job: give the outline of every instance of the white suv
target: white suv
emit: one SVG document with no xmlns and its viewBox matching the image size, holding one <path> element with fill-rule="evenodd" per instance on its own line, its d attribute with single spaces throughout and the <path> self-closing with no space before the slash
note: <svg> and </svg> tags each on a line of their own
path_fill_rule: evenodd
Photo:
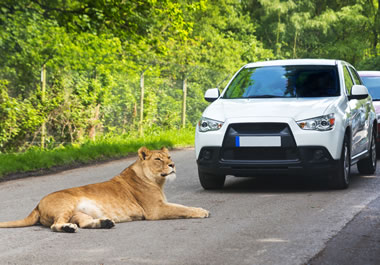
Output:
<svg viewBox="0 0 380 265">
<path fill-rule="evenodd" d="M 322 177 L 328 174 L 329 183 L 333 188 L 342 189 L 347 188 L 349 184 L 350 166 L 357 163 L 359 173 L 372 174 L 376 171 L 376 139 L 377 121 L 371 98 L 353 66 L 344 61 L 315 59 L 300 59 L 298 60 L 281 60 L 252 63 L 244 66 L 236 73 L 221 94 L 218 89 L 208 89 L 205 94 L 205 99 L 212 103 L 205 110 L 196 128 L 195 147 L 200 182 L 204 189 L 223 188 L 226 175 L 245 176 L 253 176 L 264 173 L 295 173 L 318 174 Z"/>
</svg>

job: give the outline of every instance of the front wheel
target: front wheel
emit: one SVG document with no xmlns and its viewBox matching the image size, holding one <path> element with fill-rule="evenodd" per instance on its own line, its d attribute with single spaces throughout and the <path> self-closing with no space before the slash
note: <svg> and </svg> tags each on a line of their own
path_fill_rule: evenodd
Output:
<svg viewBox="0 0 380 265">
<path fill-rule="evenodd" d="M 225 180 L 225 175 L 217 175 L 201 172 L 198 168 L 198 173 L 200 182 L 202 187 L 206 190 L 220 189 L 223 188 Z"/>
<path fill-rule="evenodd" d="M 377 163 L 376 144 L 376 134 L 377 133 L 373 132 L 371 140 L 371 143 L 368 157 L 359 161 L 358 161 L 357 165 L 358 171 L 362 174 L 373 174 L 376 170 Z"/>
<path fill-rule="evenodd" d="M 344 138 L 341 155 L 340 159 L 338 163 L 338 167 L 334 170 L 330 176 L 330 187 L 334 189 L 345 189 L 349 186 L 350 166 L 351 161 L 350 156 L 350 150 L 348 140 L 346 135 Z"/>
</svg>

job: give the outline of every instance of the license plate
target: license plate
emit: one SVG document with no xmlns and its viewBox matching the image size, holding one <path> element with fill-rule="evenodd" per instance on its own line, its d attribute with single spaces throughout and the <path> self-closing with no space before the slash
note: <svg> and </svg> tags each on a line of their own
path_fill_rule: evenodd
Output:
<svg viewBox="0 0 380 265">
<path fill-rule="evenodd" d="M 279 136 L 236 136 L 235 140 L 236 146 L 237 147 L 281 147 L 281 137 Z"/>
</svg>

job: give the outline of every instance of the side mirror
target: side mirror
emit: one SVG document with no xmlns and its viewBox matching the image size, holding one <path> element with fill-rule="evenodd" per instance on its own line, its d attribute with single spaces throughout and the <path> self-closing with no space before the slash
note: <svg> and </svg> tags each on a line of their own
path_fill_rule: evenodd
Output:
<svg viewBox="0 0 380 265">
<path fill-rule="evenodd" d="M 365 86 L 361 85 L 353 85 L 351 91 L 351 95 L 349 96 L 349 100 L 354 99 L 360 100 L 363 99 L 367 98 L 369 94 L 368 91 L 368 90 Z"/>
<path fill-rule="evenodd" d="M 219 89 L 217 88 L 211 88 L 213 89 L 208 89 L 205 93 L 204 97 L 206 101 L 211 102 L 212 102 L 219 98 L 220 94 Z"/>
</svg>

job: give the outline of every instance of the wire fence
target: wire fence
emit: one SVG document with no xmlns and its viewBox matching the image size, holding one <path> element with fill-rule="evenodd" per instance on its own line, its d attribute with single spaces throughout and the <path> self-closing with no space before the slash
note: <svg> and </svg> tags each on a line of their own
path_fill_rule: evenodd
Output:
<svg viewBox="0 0 380 265">
<path fill-rule="evenodd" d="M 52 148 L 63 145 L 97 139 L 99 137 L 109 137 L 123 135 L 139 135 L 150 134 L 161 130 L 194 126 L 200 117 L 207 103 L 203 98 L 205 90 L 209 88 L 225 86 L 231 74 L 228 70 L 206 68 L 199 65 L 191 66 L 185 66 L 173 64 L 167 64 L 163 67 L 156 63 L 136 69 L 119 69 L 119 71 L 105 67 L 97 66 L 91 70 L 80 70 L 76 71 L 61 69 L 48 64 L 41 67 L 41 72 L 37 73 L 28 86 L 15 82 L 9 82 L 7 89 L 10 96 L 8 100 L 13 102 L 15 109 L 21 109 L 23 113 L 11 112 L 18 115 L 18 121 L 7 128 L 7 118 L 12 119 L 10 112 L 0 120 L 0 124 L 8 134 L 0 134 L 0 151 L 19 149 L 26 149 L 32 146 L 38 146 L 44 148 Z M 27 89 L 17 90 L 23 86 Z"/>
</svg>

